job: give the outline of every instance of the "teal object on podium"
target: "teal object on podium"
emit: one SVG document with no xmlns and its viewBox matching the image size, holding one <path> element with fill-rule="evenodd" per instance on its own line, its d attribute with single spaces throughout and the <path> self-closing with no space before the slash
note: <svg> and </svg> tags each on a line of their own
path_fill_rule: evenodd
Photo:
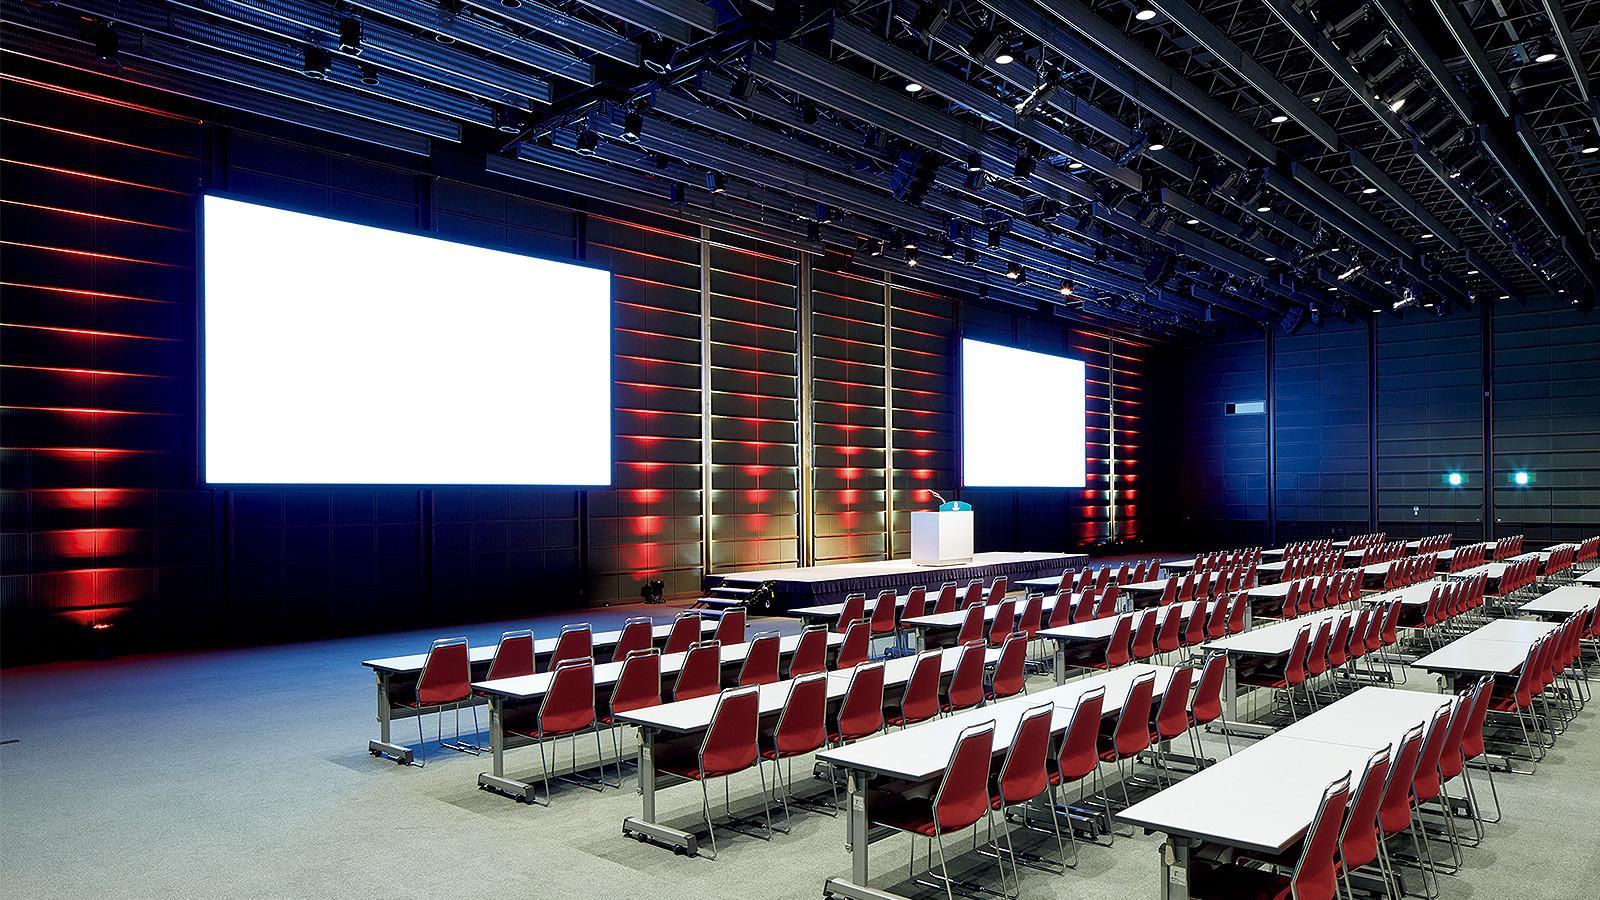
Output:
<svg viewBox="0 0 1600 900">
<path fill-rule="evenodd" d="M 957 511 L 971 511 L 973 506 L 961 500 L 945 501 L 939 506 L 938 510 L 942 512 Z"/>
</svg>

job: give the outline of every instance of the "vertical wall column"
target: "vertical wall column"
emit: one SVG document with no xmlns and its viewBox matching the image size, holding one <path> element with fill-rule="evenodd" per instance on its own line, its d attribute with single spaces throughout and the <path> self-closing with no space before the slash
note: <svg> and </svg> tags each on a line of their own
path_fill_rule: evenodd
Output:
<svg viewBox="0 0 1600 900">
<path fill-rule="evenodd" d="M 813 347 L 813 268 L 815 257 L 811 252 L 801 252 L 800 257 L 798 304 L 798 409 L 800 438 L 799 455 L 799 489 L 800 565 L 809 566 L 816 564 L 815 536 L 815 421 L 813 380 L 814 374 Z"/>
<path fill-rule="evenodd" d="M 710 229 L 702 225 L 699 229 L 700 353 L 700 465 L 701 567 L 702 575 L 712 575 L 713 496 L 712 429 L 712 348 L 710 271 Z"/>
</svg>

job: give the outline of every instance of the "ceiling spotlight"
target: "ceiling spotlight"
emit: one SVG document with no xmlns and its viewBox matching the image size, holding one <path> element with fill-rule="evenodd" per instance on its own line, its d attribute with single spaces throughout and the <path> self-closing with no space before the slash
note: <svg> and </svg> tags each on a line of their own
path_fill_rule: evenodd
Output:
<svg viewBox="0 0 1600 900">
<path fill-rule="evenodd" d="M 1377 188 L 1369 186 L 1362 189 L 1361 193 L 1364 195 L 1368 195 L 1373 194 L 1377 192 Z"/>
<path fill-rule="evenodd" d="M 923 85 L 914 81 L 910 81 L 904 86 L 904 90 L 909 93 L 920 93 L 923 89 Z"/>
<path fill-rule="evenodd" d="M 1135 19 L 1139 21 L 1149 21 L 1154 19 L 1157 15 L 1156 11 L 1148 8 L 1143 8 L 1135 14 Z"/>
<path fill-rule="evenodd" d="M 1013 262 L 1008 264 L 1005 277 L 1020 284 L 1025 282 L 1026 278 L 1026 274 L 1024 269 L 1018 264 Z"/>
<path fill-rule="evenodd" d="M 599 136 L 595 131 L 586 128 L 578 133 L 575 144 L 575 151 L 581 156 L 595 156 L 599 141 Z"/>
<path fill-rule="evenodd" d="M 994 59 L 994 63 L 1001 65 L 1008 65 L 1016 60 L 1014 56 L 1009 50 L 1002 50 Z"/>
<path fill-rule="evenodd" d="M 1264 202 L 1256 207 L 1256 212 L 1261 213 L 1271 212 L 1271 206 Z"/>
<path fill-rule="evenodd" d="M 1355 264 L 1346 269 L 1337 276 L 1337 280 L 1342 281 L 1348 280 L 1358 274 L 1363 268 L 1361 264 Z"/>
<path fill-rule="evenodd" d="M 1600 152 L 1600 145 L 1590 144 L 1583 147 L 1580 152 L 1583 154 L 1592 154 Z"/>
<path fill-rule="evenodd" d="M 965 48 L 968 54 L 981 64 L 995 59 L 1005 47 L 1004 36 L 990 27 L 986 26 L 976 29 L 973 33 Z"/>
<path fill-rule="evenodd" d="M 868 246 L 868 251 L 871 256 L 875 257 L 879 257 L 883 255 L 885 248 L 883 241 L 871 241 Z"/>
<path fill-rule="evenodd" d="M 718 172 L 708 172 L 705 179 L 706 189 L 713 194 L 718 194 L 723 193 L 726 189 L 726 174 Z"/>
<path fill-rule="evenodd" d="M 1074 285 L 1069 279 L 1063 279 L 1059 288 L 1059 294 L 1064 298 L 1071 297 L 1074 292 Z"/>
<path fill-rule="evenodd" d="M 360 19 L 354 16 L 346 16 L 339 21 L 339 51 L 351 55 L 357 55 L 361 54 L 362 32 L 362 23 Z"/>
<path fill-rule="evenodd" d="M 1264 261 L 1268 263 L 1272 263 L 1277 261 L 1277 258 L 1274 256 L 1265 257 Z"/>
<path fill-rule="evenodd" d="M 1467 271 L 1467 275 L 1475 275 L 1479 274 L 1479 269 L 1471 269 Z"/>
<path fill-rule="evenodd" d="M 303 50 L 303 66 L 302 71 L 305 76 L 314 80 L 322 80 L 327 77 L 331 63 L 331 55 L 327 49 L 314 45 L 308 45 Z"/>
<path fill-rule="evenodd" d="M 1068 161 L 1068 170 L 1074 170 L 1081 169 L 1084 164 L 1076 160 Z"/>
<path fill-rule="evenodd" d="M 1503 294 L 1498 296 L 1498 300 L 1509 300 L 1510 298 L 1508 294 Z"/>
<path fill-rule="evenodd" d="M 379 73 L 376 67 L 369 63 L 363 63 L 359 65 L 359 79 L 363 85 L 376 86 L 380 84 L 380 78 Z"/>
<path fill-rule="evenodd" d="M 990 250 L 999 249 L 1001 241 L 1001 230 L 998 228 L 992 228 L 988 231 L 986 245 Z"/>
<path fill-rule="evenodd" d="M 753 80 L 748 73 L 741 73 L 735 77 L 730 86 L 729 90 L 730 98 L 748 100 L 755 94 L 756 86 Z"/>
<path fill-rule="evenodd" d="M 983 163 L 980 154 L 976 151 L 970 151 L 967 161 L 967 171 L 970 173 L 978 173 L 983 171 Z"/>
<path fill-rule="evenodd" d="M 1020 180 L 1029 178 L 1035 170 L 1037 161 L 1031 154 L 1024 152 L 1017 157 L 1014 166 L 1014 178 Z"/>
<path fill-rule="evenodd" d="M 813 243 L 821 242 L 821 225 L 817 222 L 813 221 L 806 223 L 806 241 Z"/>
<path fill-rule="evenodd" d="M 1197 218 L 1191 217 L 1186 220 L 1186 225 L 1193 226 L 1198 225 L 1200 220 Z"/>
<path fill-rule="evenodd" d="M 1270 118 L 1270 122 L 1273 124 L 1282 124 L 1288 122 L 1288 117 L 1281 113 Z"/>
<path fill-rule="evenodd" d="M 939 255 L 942 258 L 948 260 L 953 259 L 955 255 L 954 243 L 947 238 L 941 241 Z"/>
<path fill-rule="evenodd" d="M 643 121 L 641 112 L 637 109 L 631 109 L 625 115 L 623 129 L 621 133 L 622 139 L 630 143 L 637 143 L 643 130 Z"/>
<path fill-rule="evenodd" d="M 911 27 L 931 39 L 936 37 L 946 24 L 950 15 L 950 11 L 947 4 L 938 0 L 930 0 L 921 5 L 917 13 L 910 22 Z"/>
<path fill-rule="evenodd" d="M 1148 151 L 1160 151 L 1165 149 L 1166 147 L 1165 143 L 1158 139 L 1148 145 Z"/>
<path fill-rule="evenodd" d="M 1058 89 L 1058 85 L 1053 75 L 1045 75 L 1025 97 L 1013 107 L 1018 116 L 1029 116 L 1049 102 L 1051 98 Z"/>
<path fill-rule="evenodd" d="M 1420 238 L 1425 240 L 1433 238 L 1435 236 L 1430 232 L 1425 232 L 1420 235 Z"/>
<path fill-rule="evenodd" d="M 1534 61 L 1541 64 L 1551 62 L 1558 58 L 1558 54 L 1552 50 L 1547 49 L 1535 56 Z"/>
<path fill-rule="evenodd" d="M 1398 112 L 1403 108 L 1406 103 L 1406 97 L 1400 97 L 1389 103 L 1388 108 L 1393 112 Z"/>
<path fill-rule="evenodd" d="M 905 262 L 908 267 L 917 267 L 919 260 L 919 254 L 917 249 L 913 247 L 905 250 Z"/>
<path fill-rule="evenodd" d="M 119 39 L 117 33 L 110 24 L 102 23 L 94 29 L 93 39 L 95 56 L 100 63 L 112 66 L 119 66 Z"/>
</svg>

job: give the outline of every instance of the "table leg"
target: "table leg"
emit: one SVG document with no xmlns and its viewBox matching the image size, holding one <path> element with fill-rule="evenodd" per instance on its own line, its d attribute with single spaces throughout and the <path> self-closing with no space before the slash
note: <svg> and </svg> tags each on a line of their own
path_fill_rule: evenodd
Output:
<svg viewBox="0 0 1600 900">
<path fill-rule="evenodd" d="M 1220 726 L 1231 734 L 1264 737 L 1274 733 L 1270 728 L 1252 723 L 1245 723 L 1240 720 L 1238 708 L 1238 681 L 1235 660 L 1230 656 L 1225 667 L 1223 690 L 1224 716 Z"/>
<path fill-rule="evenodd" d="M 413 750 L 408 747 L 393 743 L 391 739 L 392 709 L 389 699 L 388 672 L 375 671 L 377 688 L 377 718 L 380 732 L 378 740 L 369 740 L 369 753 L 375 756 L 385 756 L 396 759 L 400 764 L 410 764 L 413 759 Z"/>
<path fill-rule="evenodd" d="M 1057 640 L 1054 655 L 1054 670 L 1055 680 L 1058 685 L 1064 685 L 1067 679 L 1066 673 L 1067 669 L 1066 655 L 1064 642 Z"/>
<path fill-rule="evenodd" d="M 1158 900 L 1189 900 L 1189 863 L 1190 849 L 1187 844 L 1176 839 L 1170 839 L 1161 846 L 1161 869 L 1157 896 Z"/>
<path fill-rule="evenodd" d="M 492 760 L 492 773 L 479 773 L 478 784 L 481 789 L 490 790 L 509 796 L 522 802 L 528 802 L 531 797 L 531 785 L 506 777 L 504 773 L 504 755 L 506 748 L 506 736 L 504 726 L 504 698 L 491 695 L 489 699 L 489 726 Z"/>
<path fill-rule="evenodd" d="M 850 879 L 831 877 L 824 882 L 824 897 L 845 897 L 854 900 L 896 900 L 897 895 L 869 887 L 869 824 L 867 802 L 867 779 L 864 773 L 851 769 L 847 773 L 848 814 L 847 833 L 852 859 L 852 870 Z"/>
<path fill-rule="evenodd" d="M 654 764 L 655 754 L 655 729 L 641 726 L 638 770 L 642 800 L 641 816 L 625 816 L 622 826 L 624 835 L 633 837 L 641 842 L 654 842 L 671 848 L 674 852 L 692 856 L 697 855 L 697 837 L 693 834 L 660 824 L 656 820 L 656 790 L 657 772 Z"/>
</svg>

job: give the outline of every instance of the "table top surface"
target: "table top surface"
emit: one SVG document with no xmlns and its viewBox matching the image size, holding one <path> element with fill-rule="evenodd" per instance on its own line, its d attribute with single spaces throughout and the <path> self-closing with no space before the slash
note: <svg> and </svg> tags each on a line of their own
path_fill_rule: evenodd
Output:
<svg viewBox="0 0 1600 900">
<path fill-rule="evenodd" d="M 1384 592 L 1365 595 L 1360 598 L 1361 602 L 1374 605 L 1381 605 L 1397 600 L 1404 605 L 1424 606 L 1430 602 L 1434 591 L 1442 582 L 1435 578 L 1405 587 Z"/>
<path fill-rule="evenodd" d="M 1144 594 L 1158 594 L 1163 593 L 1169 578 L 1158 578 L 1141 582 L 1125 584 L 1120 587 L 1121 592 Z"/>
<path fill-rule="evenodd" d="M 473 687 L 485 693 L 510 699 L 523 701 L 541 698 L 548 689 L 553 673 L 547 671 L 516 677 L 474 682 Z M 720 659 L 723 666 L 742 664 L 749 651 L 751 644 L 747 642 L 720 646 Z M 594 678 L 597 687 L 613 684 L 620 675 L 623 662 L 611 662 L 595 665 Z M 661 655 L 660 668 L 663 679 L 678 672 L 687 653 L 674 653 Z M 787 656 L 793 654 L 801 635 L 788 635 L 779 638 L 780 656 Z M 843 634 L 827 633 L 828 645 L 832 649 L 843 642 Z"/>
<path fill-rule="evenodd" d="M 1577 578 L 1575 582 L 1585 585 L 1600 585 L 1600 568 L 1595 568 Z"/>
<path fill-rule="evenodd" d="M 1520 607 L 1520 611 L 1537 615 L 1552 614 L 1565 615 L 1600 606 L 1600 585 L 1569 584 L 1555 589 Z"/>
<path fill-rule="evenodd" d="M 1281 852 L 1297 842 L 1309 825 L 1328 784 L 1348 773 L 1356 780 L 1375 751 L 1397 742 L 1407 729 L 1422 722 L 1449 698 L 1428 693 L 1369 687 L 1345 698 L 1195 774 L 1116 815 L 1118 819 L 1145 828 L 1263 852 Z"/>
<path fill-rule="evenodd" d="M 391 673 L 420 673 L 426 660 L 426 652 L 393 657 L 367 660 L 362 662 L 363 666 Z M 621 630 L 594 632 L 591 637 L 593 646 L 597 649 L 614 646 L 620 637 Z M 469 647 L 469 659 L 474 663 L 491 661 L 497 649 L 497 644 Z M 535 654 L 548 654 L 554 651 L 558 638 L 552 637 L 535 640 Z M 653 625 L 653 639 L 657 641 L 664 640 L 671 631 L 672 622 Z M 701 635 L 715 631 L 718 625 L 717 617 L 701 617 Z"/>
<path fill-rule="evenodd" d="M 956 739 L 965 727 L 991 721 L 995 722 L 994 746 L 999 749 L 1010 745 L 1021 717 L 1029 709 L 1047 703 L 1053 704 L 1052 729 L 1056 732 L 1064 731 L 1081 696 L 1096 687 L 1106 687 L 1102 714 L 1113 715 L 1119 711 L 1135 678 L 1149 671 L 1156 674 L 1155 692 L 1158 700 L 1171 678 L 1173 669 L 1159 666 L 1132 665 L 924 723 L 905 730 L 887 733 L 819 753 L 817 758 L 846 768 L 911 781 L 928 781 L 944 773 Z"/>
<path fill-rule="evenodd" d="M 1516 673 L 1526 661 L 1529 648 L 1527 644 L 1513 641 L 1476 639 L 1468 635 L 1418 659 L 1412 665 L 1432 672 L 1453 672 L 1509 676 Z"/>
<path fill-rule="evenodd" d="M 1106 641 L 1111 635 L 1118 617 L 1112 616 L 1051 628 L 1041 629 L 1038 633 L 1038 637 L 1060 641 L 1077 642 Z M 1175 609 L 1185 621 L 1192 615 L 1197 605 L 1193 600 L 1185 603 L 1156 607 L 1158 627 Z M 1133 618 L 1133 627 L 1136 628 L 1143 612 L 1129 613 Z"/>
<path fill-rule="evenodd" d="M 965 609 L 959 609 L 946 613 L 932 613 L 921 616 L 902 619 L 902 625 L 912 628 L 925 629 L 959 628 L 965 620 Z M 1043 619 L 1047 622 L 1056 605 L 1059 595 L 1045 595 L 1042 600 Z M 1000 604 L 985 605 L 985 622 L 992 621 L 997 614 Z M 1024 601 L 1020 598 L 1014 598 L 1016 616 L 1021 617 Z M 1082 595 L 1071 595 L 1071 602 L 1076 603 Z"/>
<path fill-rule="evenodd" d="M 838 618 L 844 608 L 844 602 L 797 608 L 790 611 L 795 615 L 804 618 L 833 620 Z M 878 593 L 866 596 L 864 610 L 869 615 L 876 609 L 878 602 Z M 896 609 L 903 609 L 909 600 L 909 595 L 896 595 Z M 936 587 L 926 598 L 930 605 L 937 600 L 939 591 Z"/>
<path fill-rule="evenodd" d="M 1528 645 L 1558 629 L 1559 625 L 1544 621 L 1517 619 L 1495 619 L 1463 637 L 1481 640 L 1513 641 Z"/>
<path fill-rule="evenodd" d="M 1318 622 L 1336 618 L 1347 613 L 1341 610 L 1328 609 L 1289 619 L 1210 642 L 1203 646 L 1208 650 L 1218 650 L 1237 655 L 1255 655 L 1278 656 L 1287 654 L 1293 646 L 1297 633 L 1301 627 L 1309 625 L 1314 636 Z"/>
<path fill-rule="evenodd" d="M 676 733 L 690 733 L 707 729 L 720 696 L 714 694 L 688 700 L 665 703 L 616 715 L 618 720 L 630 724 Z M 781 711 L 787 700 L 793 681 L 783 680 L 759 687 L 759 703 L 761 715 L 774 715 Z M 883 662 L 885 687 L 904 685 L 910 678 L 918 657 L 904 656 Z M 849 685 L 852 672 L 848 670 L 828 672 L 828 696 L 831 701 L 843 697 Z M 963 648 L 948 648 L 940 652 L 941 671 L 946 674 L 953 672 Z M 1000 650 L 990 649 L 985 652 L 985 665 L 993 665 L 998 659 Z"/>
</svg>

